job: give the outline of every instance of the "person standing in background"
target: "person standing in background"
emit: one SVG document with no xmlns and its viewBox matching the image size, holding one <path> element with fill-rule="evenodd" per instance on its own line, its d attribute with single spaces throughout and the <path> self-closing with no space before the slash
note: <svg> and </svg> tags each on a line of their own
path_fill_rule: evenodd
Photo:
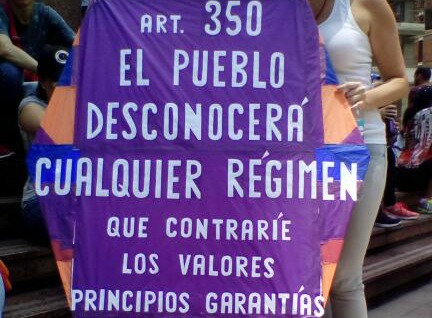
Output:
<svg viewBox="0 0 432 318">
<path fill-rule="evenodd" d="M 421 66 L 417 68 L 414 75 L 414 85 L 417 86 L 427 85 L 430 84 L 431 72 L 430 68 L 428 67 Z"/>
<path fill-rule="evenodd" d="M 353 113 L 362 118 L 364 125 L 364 139 L 370 153 L 370 162 L 359 199 L 354 209 L 333 283 L 325 317 L 346 318 L 367 318 L 367 311 L 362 274 L 364 258 L 381 201 L 385 185 L 386 163 L 386 147 L 385 126 L 377 109 L 400 99 L 408 94 L 408 83 L 405 72 L 405 65 L 401 50 L 396 22 L 392 11 L 386 0 L 309 0 L 327 50 L 340 83 L 339 90 L 344 93 L 353 109 Z M 374 59 L 384 80 L 382 85 L 372 88 L 370 75 Z"/>
<path fill-rule="evenodd" d="M 430 85 L 431 71 L 429 67 L 419 66 L 416 70 L 414 74 L 414 86 L 410 91 L 408 99 L 408 109 L 409 107 L 410 109 L 413 104 L 413 100 L 415 95 L 419 88 L 420 88 L 425 85 Z"/>
</svg>

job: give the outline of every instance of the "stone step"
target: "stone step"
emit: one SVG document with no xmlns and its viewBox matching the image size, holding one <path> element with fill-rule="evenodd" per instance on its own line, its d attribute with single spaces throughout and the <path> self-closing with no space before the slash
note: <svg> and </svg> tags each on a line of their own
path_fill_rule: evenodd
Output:
<svg viewBox="0 0 432 318">
<path fill-rule="evenodd" d="M 69 311 L 63 289 L 60 287 L 52 287 L 13 295 L 6 297 L 6 305 L 4 313 L 4 318 L 70 318 L 72 317 Z"/>
<path fill-rule="evenodd" d="M 369 244 L 368 251 L 370 252 L 377 249 L 387 248 L 387 247 L 416 237 L 421 236 L 432 233 L 432 216 L 428 215 L 422 215 L 416 220 L 412 220 L 402 221 L 402 224 L 396 227 L 391 228 L 387 229 L 375 227 Z"/>
<path fill-rule="evenodd" d="M 5 206 L 12 205 L 19 205 L 21 202 L 21 196 L 13 196 L 9 197 L 0 197 L 0 206 L 1 208 L 4 204 Z"/>
<path fill-rule="evenodd" d="M 381 295 L 386 292 L 410 282 L 423 276 L 432 273 L 432 235 L 427 235 L 423 237 L 417 237 L 406 241 L 398 245 L 394 245 L 381 250 L 379 252 L 370 254 L 366 258 L 364 266 L 364 281 L 366 288 L 366 297 L 370 300 Z"/>
<path fill-rule="evenodd" d="M 10 240 L 2 240 L 0 244 L 0 258 L 6 265 L 9 268 L 11 281 L 15 289 L 19 289 L 20 285 L 27 285 L 34 281 L 42 281 L 45 279 L 51 279 L 58 276 L 57 268 L 51 251 L 50 247 L 37 245 L 23 239 L 12 239 Z"/>
</svg>

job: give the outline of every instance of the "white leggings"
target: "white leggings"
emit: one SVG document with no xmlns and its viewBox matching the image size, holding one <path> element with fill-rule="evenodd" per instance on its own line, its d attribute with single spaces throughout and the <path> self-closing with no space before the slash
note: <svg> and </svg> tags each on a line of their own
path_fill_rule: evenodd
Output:
<svg viewBox="0 0 432 318">
<path fill-rule="evenodd" d="M 382 199 L 386 178 L 386 168 L 387 164 L 386 155 L 386 145 L 367 145 L 370 153 L 370 162 L 364 182 L 360 197 L 355 207 L 350 223 L 342 252 L 340 261 L 337 268 L 330 296 L 330 300 L 324 317 L 329 318 L 368 318 L 367 307 L 364 293 L 364 289 L 362 273 L 364 260 L 376 217 Z"/>
</svg>

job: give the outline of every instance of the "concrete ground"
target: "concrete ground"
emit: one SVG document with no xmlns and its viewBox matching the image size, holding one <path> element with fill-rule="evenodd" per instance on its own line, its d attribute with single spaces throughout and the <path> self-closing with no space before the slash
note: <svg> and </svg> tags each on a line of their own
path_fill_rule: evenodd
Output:
<svg viewBox="0 0 432 318">
<path fill-rule="evenodd" d="M 417 283 L 417 284 L 401 291 L 396 292 L 369 310 L 369 318 L 432 318 L 432 279 L 427 279 Z"/>
</svg>

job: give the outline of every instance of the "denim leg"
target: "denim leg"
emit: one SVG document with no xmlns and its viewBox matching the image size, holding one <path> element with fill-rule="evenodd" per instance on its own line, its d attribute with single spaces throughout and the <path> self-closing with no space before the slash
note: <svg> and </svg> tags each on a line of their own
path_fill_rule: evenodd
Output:
<svg viewBox="0 0 432 318">
<path fill-rule="evenodd" d="M 48 235 L 45 223 L 39 203 L 37 198 L 35 197 L 31 199 L 23 202 L 22 205 L 23 218 L 25 230 L 27 235 L 32 239 L 39 242 L 44 242 L 48 241 Z"/>
<path fill-rule="evenodd" d="M 387 168 L 387 177 L 386 182 L 383 199 L 384 206 L 388 207 L 393 206 L 396 202 L 396 197 L 395 190 L 396 192 L 395 179 L 395 175 L 396 165 L 395 156 L 391 147 L 387 147 L 387 159 L 388 163 Z"/>
<path fill-rule="evenodd" d="M 8 113 L 12 113 L 11 108 L 4 109 L 7 107 L 17 106 L 22 96 L 23 74 L 23 70 L 14 64 L 8 62 L 0 61 L 0 91 L 2 111 L 8 111 Z"/>
<path fill-rule="evenodd" d="M 23 73 L 22 69 L 11 63 L 1 60 L 0 61 L 0 144 L 16 151 L 22 149 L 17 120 L 18 121 L 17 111 L 19 103 L 22 97 Z"/>
<path fill-rule="evenodd" d="M 3 317 L 3 313 L 5 302 L 5 289 L 2 277 L 0 274 L 0 318 Z"/>
</svg>

